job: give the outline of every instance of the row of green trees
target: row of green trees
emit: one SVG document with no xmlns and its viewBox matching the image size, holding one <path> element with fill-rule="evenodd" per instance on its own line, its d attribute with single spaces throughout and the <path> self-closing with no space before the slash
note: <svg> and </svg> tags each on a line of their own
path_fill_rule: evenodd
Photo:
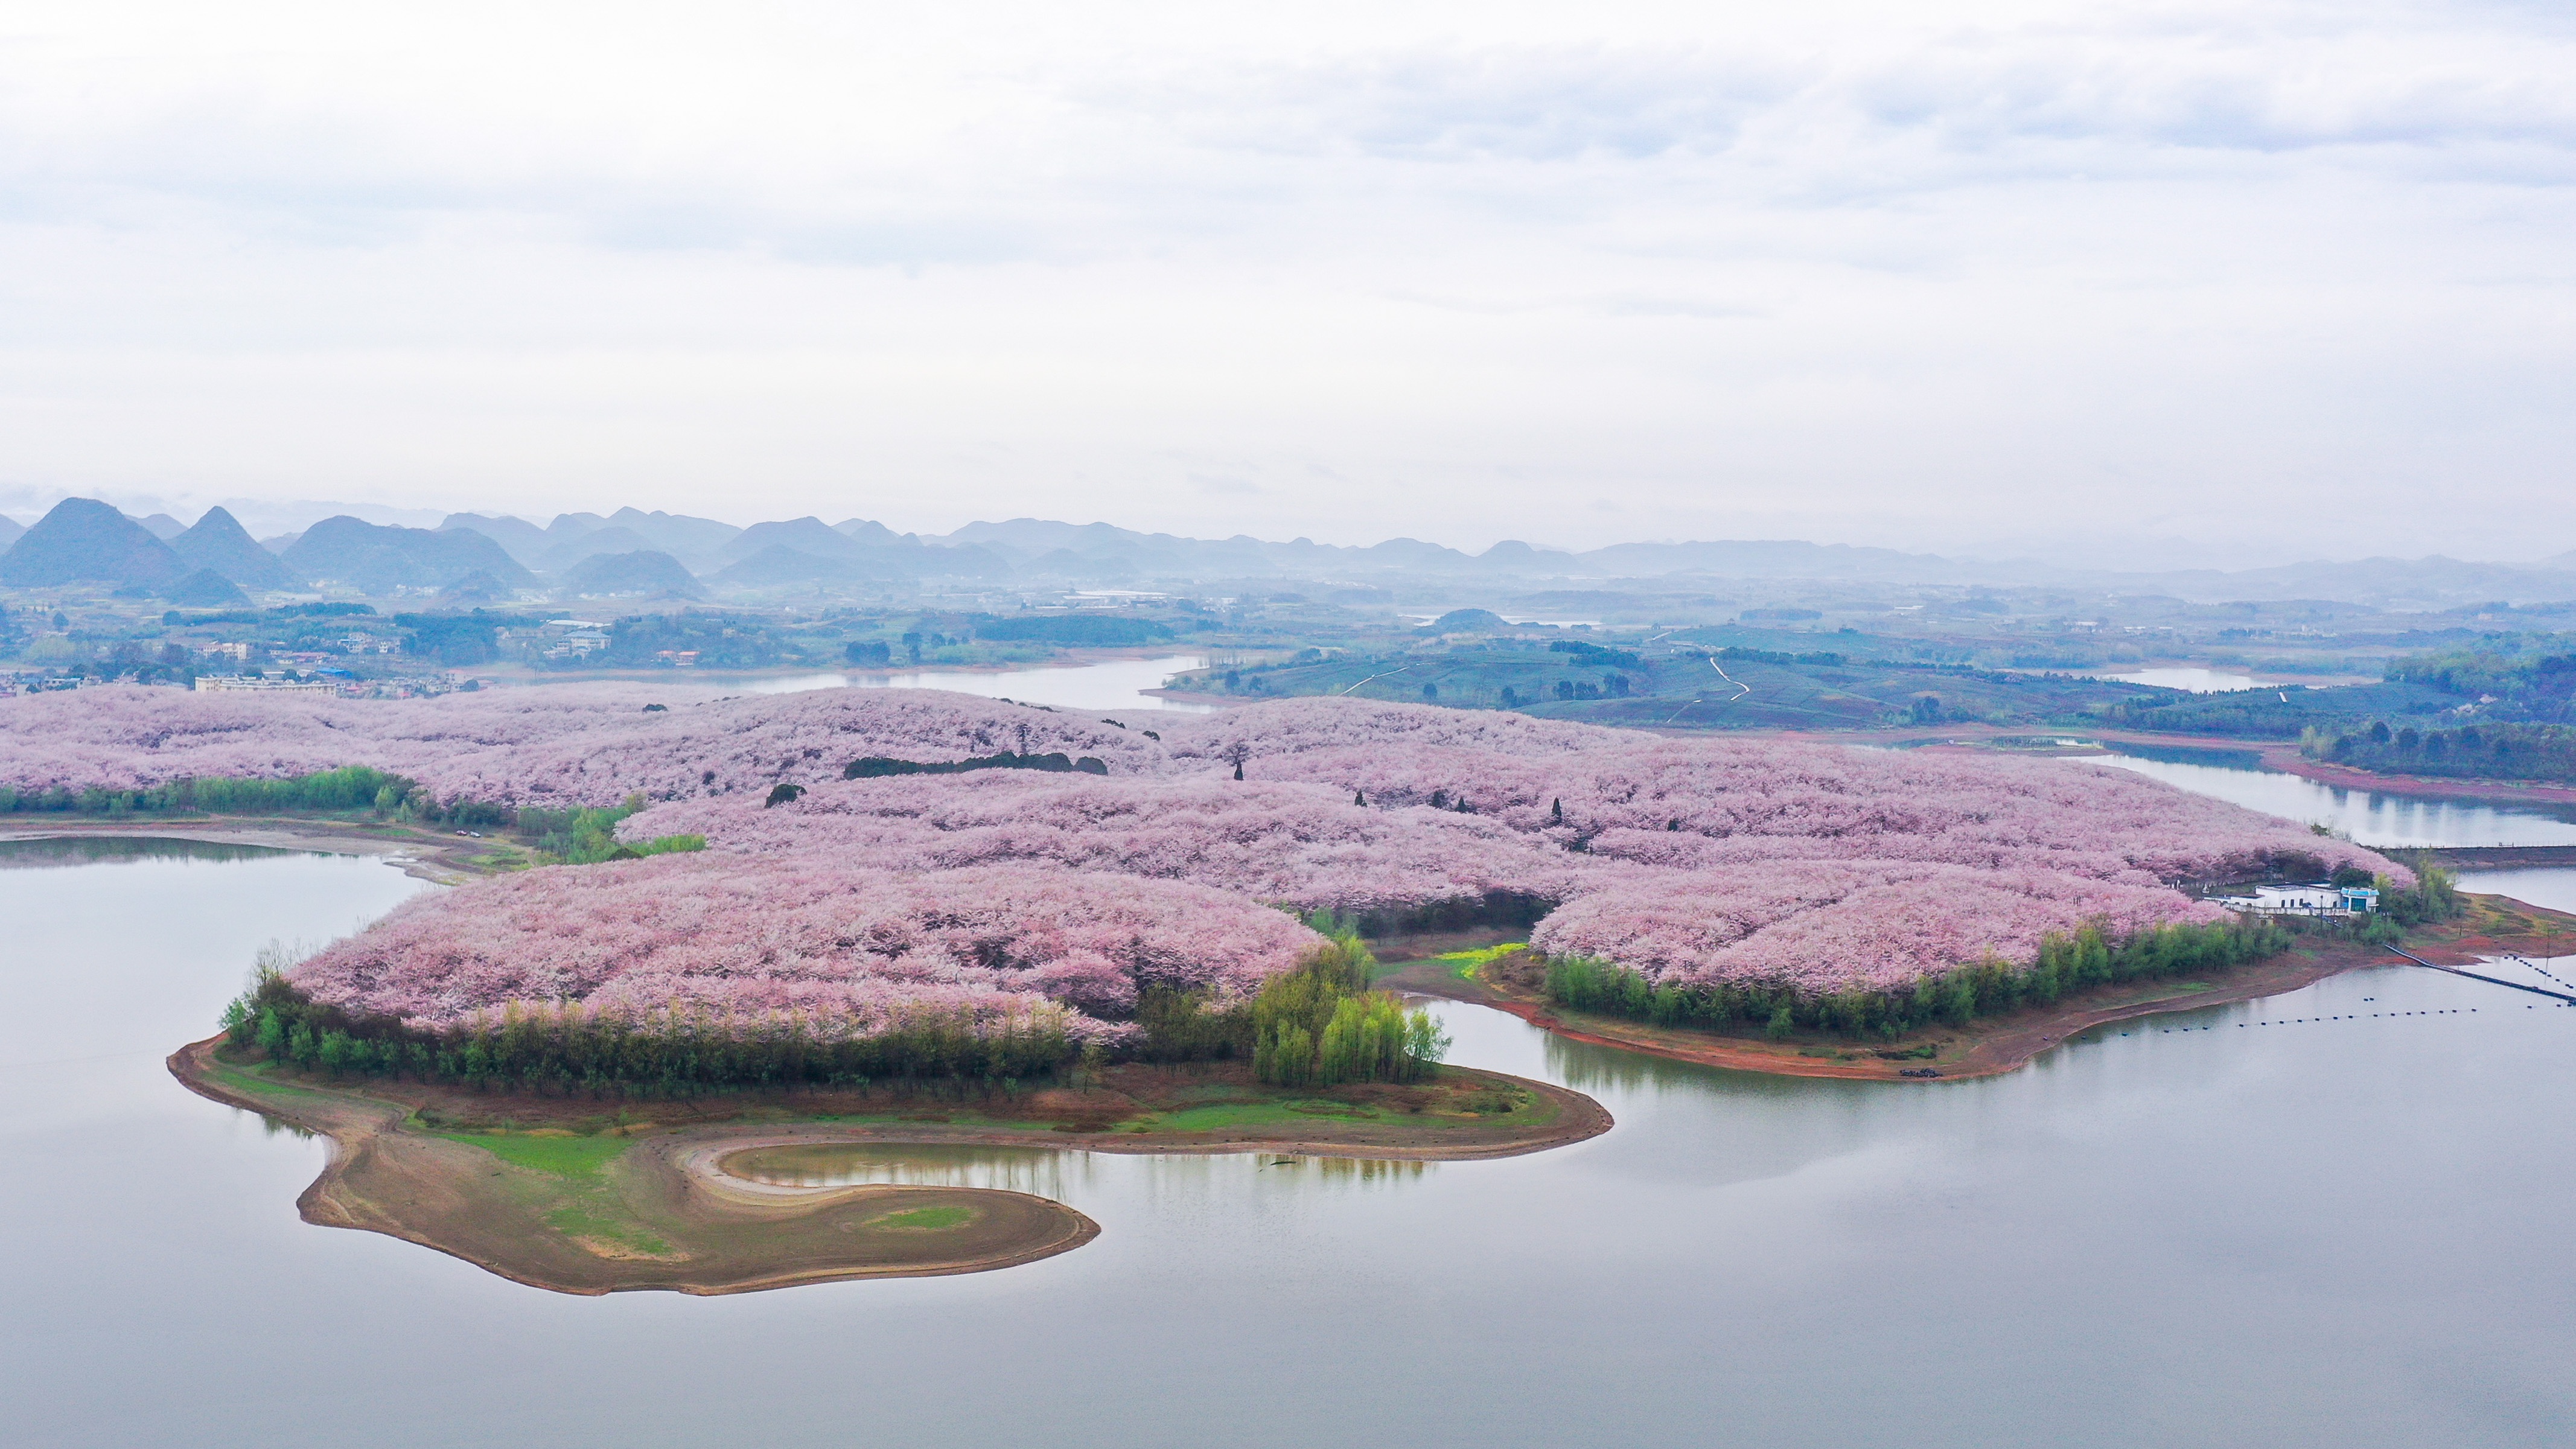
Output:
<svg viewBox="0 0 2576 1449">
<path fill-rule="evenodd" d="M 2456 917 L 2464 907 L 2451 874 L 2438 868 L 2418 866 L 2416 885 L 2402 888 L 2379 876 L 2380 911 L 2353 922 L 2281 921 L 2242 916 L 2231 922 L 2203 925 L 2173 924 L 2137 931 L 2115 942 L 2097 924 L 2045 938 L 2033 962 L 2023 967 L 1994 957 L 1922 980 L 1902 992 L 1803 993 L 1786 986 L 1656 983 L 1633 969 L 1590 958 L 1558 958 L 1548 964 L 1545 989 L 1550 1000 L 1571 1009 L 1628 1017 L 1662 1026 L 1726 1027 L 1758 1022 L 1775 1040 L 1801 1028 L 1855 1036 L 1893 1037 L 1936 1023 L 1962 1025 L 1976 1017 L 2055 1001 L 2069 992 L 2116 982 L 2163 979 L 2232 967 L 2285 951 L 2297 932 L 2332 932 L 2393 945 L 2409 926 Z"/>
<path fill-rule="evenodd" d="M 387 1016 L 360 1017 L 310 998 L 282 975 L 283 959 L 272 954 L 222 1019 L 232 1045 L 305 1069 L 343 1075 L 462 1083 L 480 1090 L 688 1095 L 723 1089 L 971 1081 L 1008 1087 L 1058 1077 L 1084 1058 L 1059 1007 L 996 1017 L 928 1005 L 899 1012 L 879 1030 L 857 1037 L 797 1012 L 721 1018 L 677 1007 L 639 1013 L 546 1003 L 514 1004 L 450 1030 L 424 1031 Z M 1421 1080 L 1432 1074 L 1451 1043 L 1427 1011 L 1406 1011 L 1392 994 L 1367 990 L 1372 960 L 1356 938 L 1345 936 L 1312 953 L 1297 969 L 1274 978 L 1250 1001 L 1217 1010 L 1195 995 L 1149 993 L 1133 1055 L 1162 1061 L 1251 1059 L 1260 1081 L 1294 1087 Z"/>
<path fill-rule="evenodd" d="M 349 766 L 286 779 L 214 778 L 177 780 L 164 785 L 129 791 L 99 789 L 30 791 L 0 787 L 0 813 L 41 812 L 105 815 L 207 812 L 232 813 L 322 812 L 382 809 L 389 798 L 397 803 L 416 788 L 401 777 L 362 766 Z"/>
<path fill-rule="evenodd" d="M 800 1013 L 773 1013 L 751 1018 L 709 1016 L 678 1007 L 639 1013 L 548 1004 L 512 1005 L 486 1019 L 445 1031 L 421 1031 L 385 1017 L 360 1018 L 314 1000 L 271 971 L 228 1008 L 223 1019 L 231 1044 L 295 1066 L 328 1074 L 462 1083 L 475 1089 L 685 1096 L 742 1087 L 860 1086 L 931 1081 L 974 1081 L 1010 1085 L 1057 1075 L 1078 1057 L 1061 1009 L 982 1018 L 963 1011 L 927 1008 L 901 1013 L 881 1030 L 861 1037 L 833 1031 Z"/>
<path fill-rule="evenodd" d="M 2245 919 L 2229 924 L 2163 926 L 2136 932 L 2115 944 L 2095 925 L 2045 939 L 2034 961 L 2025 967 L 1994 957 L 1921 980 L 1905 991 L 1811 994 L 1786 986 L 1656 983 L 1632 969 L 1584 957 L 1551 960 L 1546 977 L 1548 998 L 1564 1007 L 1676 1026 L 1716 1028 L 1758 1023 L 1775 1039 L 1802 1028 L 1857 1037 L 1893 1037 L 1937 1023 L 1961 1025 L 1976 1017 L 2054 1001 L 2068 992 L 2119 981 L 2165 978 L 2224 968 L 2274 954 L 2290 945 L 2291 933 L 2278 923 Z"/>
</svg>

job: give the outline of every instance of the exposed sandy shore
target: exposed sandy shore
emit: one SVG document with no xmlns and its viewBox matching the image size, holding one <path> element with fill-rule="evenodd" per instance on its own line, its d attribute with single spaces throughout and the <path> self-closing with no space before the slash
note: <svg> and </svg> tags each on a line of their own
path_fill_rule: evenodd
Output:
<svg viewBox="0 0 2576 1449">
<path fill-rule="evenodd" d="M 1110 1130 L 1101 1114 L 1135 1107 L 1151 1081 L 1196 1094 L 1224 1073 L 1113 1068 L 1131 1090 L 1047 1091 L 1003 1103 L 1032 1114 L 1026 1122 L 948 1122 L 935 1101 L 888 1120 L 792 1120 L 897 1110 L 883 1099 L 819 1093 L 626 1103 L 668 1121 L 599 1130 L 606 1106 L 586 1098 L 485 1096 L 432 1084 L 336 1084 L 228 1065 L 214 1056 L 219 1037 L 181 1049 L 167 1065 L 191 1091 L 331 1138 L 332 1161 L 297 1201 L 307 1222 L 385 1233 L 448 1253 L 524 1284 L 581 1295 L 646 1288 L 715 1295 L 843 1278 L 987 1272 L 1066 1252 L 1096 1237 L 1100 1226 L 1063 1203 L 994 1189 L 879 1184 L 819 1189 L 768 1186 L 723 1172 L 723 1158 L 767 1145 L 957 1145 L 1135 1153 L 1261 1153 L 1383 1160 L 1473 1160 L 1538 1152 L 1607 1132 L 1610 1114 L 1581 1092 L 1497 1074 L 1446 1068 L 1438 1086 L 1340 1088 L 1391 1108 L 1370 1120 L 1319 1119 L 1203 1132 Z M 459 1115 L 474 1110 L 510 1120 L 507 1137 L 576 1139 L 561 1123 L 581 1123 L 608 1164 L 570 1176 L 514 1165 Z M 903 1226 L 902 1217 L 926 1208 L 965 1209 L 965 1222 L 933 1229 Z M 1464 1109 L 1465 1098 L 1500 1093 L 1521 1105 L 1490 1121 Z"/>
<path fill-rule="evenodd" d="M 738 1192 L 681 1167 L 670 1134 L 640 1139 L 589 1182 L 514 1165 L 473 1143 L 411 1129 L 404 1106 L 352 1093 L 259 1082 L 222 1069 L 210 1038 L 170 1057 L 171 1072 L 194 1092 L 330 1137 L 331 1162 L 297 1202 L 306 1222 L 378 1232 L 435 1249 L 529 1286 L 585 1296 L 647 1288 L 715 1296 L 848 1278 L 945 1275 L 1007 1268 L 1069 1251 L 1098 1236 L 1098 1224 L 1064 1204 L 1028 1194 L 990 1189 L 888 1185 L 789 1193 Z M 924 1232 L 885 1222 L 896 1214 L 963 1208 L 965 1221 L 950 1229 Z"/>
</svg>

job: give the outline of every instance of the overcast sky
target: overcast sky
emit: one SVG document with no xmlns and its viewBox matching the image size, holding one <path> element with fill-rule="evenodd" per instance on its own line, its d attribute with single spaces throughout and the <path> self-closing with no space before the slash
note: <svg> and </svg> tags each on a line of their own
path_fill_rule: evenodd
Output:
<svg viewBox="0 0 2576 1449">
<path fill-rule="evenodd" d="M 1026 513 L 1197 534 L 1590 545 L 1632 538 L 1796 537 L 1986 554 L 2054 548 L 2117 560 L 2135 539 L 2193 539 L 2232 560 L 2427 552 L 2524 559 L 2576 548 L 2576 13 L 2563 3 L 2017 3 L 1141 5 L 295 5 L 16 0 L 0 12 L 0 506 L 22 516 L 69 491 L 181 513 L 227 497 L 551 513 L 632 504 L 731 518 L 867 515 L 913 531 Z"/>
</svg>

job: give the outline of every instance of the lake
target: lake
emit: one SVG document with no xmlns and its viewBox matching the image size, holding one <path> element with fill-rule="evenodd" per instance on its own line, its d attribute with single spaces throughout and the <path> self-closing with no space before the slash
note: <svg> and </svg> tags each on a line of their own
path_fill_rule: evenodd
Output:
<svg viewBox="0 0 2576 1449">
<path fill-rule="evenodd" d="M 1153 658 L 1109 660 L 1089 664 L 986 671 L 960 670 L 856 671 L 739 677 L 745 693 L 787 693 L 839 687 L 936 689 L 1084 710 L 1174 710 L 1197 713 L 1213 712 L 1215 705 L 1175 703 L 1142 691 L 1160 688 L 1172 675 L 1206 666 L 1205 655 L 1172 655 Z M 708 676 L 709 682 L 728 683 L 733 676 Z"/>
<path fill-rule="evenodd" d="M 0 844 L 1 978 L 17 1006 L 0 1025 L 0 1264 L 9 1441 L 45 1445 L 803 1445 L 1308 1446 L 1315 1444 L 1985 1446 L 2001 1444 L 2532 1446 L 2576 1437 L 2576 1250 L 2565 1231 L 2576 1129 L 2576 1014 L 2500 988 L 2407 967 L 2351 974 L 2292 995 L 2098 1032 L 2007 1078 L 1934 1084 L 1811 1082 L 1718 1072 L 1556 1041 L 1501 1013 L 1443 1004 L 1459 1061 L 1568 1083 L 1603 1100 L 1620 1126 L 1577 1147 L 1508 1161 L 1411 1166 L 1092 1154 L 901 1154 L 832 1171 L 1007 1181 L 1059 1196 L 1101 1222 L 1102 1238 L 1071 1254 L 994 1274 L 825 1285 L 714 1300 L 645 1293 L 580 1300 L 521 1287 L 413 1244 L 301 1224 L 292 1203 L 323 1162 L 323 1146 L 181 1091 L 159 1060 L 210 1026 L 263 940 L 337 936 L 423 887 L 379 862 L 286 853 Z"/>
<path fill-rule="evenodd" d="M 2239 670 L 2184 666 L 2170 666 L 2111 671 L 2077 671 L 2078 676 L 2201 693 L 2232 692 L 2260 688 L 2290 691 L 2324 686 L 2313 679 L 2297 683 L 2261 678 Z M 2326 681 L 2337 684 L 2377 683 L 2373 676 L 2348 676 Z"/>
<path fill-rule="evenodd" d="M 2259 687 L 2264 682 L 2249 674 L 2201 667 L 2157 667 L 2114 672 L 2091 672 L 2082 676 L 2200 693 L 2237 691 Z"/>
</svg>

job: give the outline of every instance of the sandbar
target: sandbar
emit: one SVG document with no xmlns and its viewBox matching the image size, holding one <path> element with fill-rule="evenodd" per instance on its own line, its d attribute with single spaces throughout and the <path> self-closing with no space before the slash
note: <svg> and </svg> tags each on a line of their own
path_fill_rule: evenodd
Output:
<svg viewBox="0 0 2576 1449">
<path fill-rule="evenodd" d="M 523 1284 L 574 1294 L 657 1289 L 712 1296 L 848 1278 L 957 1274 L 1013 1267 L 1079 1248 L 1102 1230 L 1080 1211 L 1042 1196 L 987 1188 L 885 1184 L 808 1188 L 769 1185 L 724 1171 L 724 1160 L 754 1148 L 826 1145 L 967 1145 L 1132 1153 L 1259 1153 L 1393 1161 L 1472 1160 L 1544 1151 L 1608 1131 L 1611 1115 L 1583 1093 L 1501 1074 L 1446 1066 L 1432 1083 L 1291 1090 L 1258 1086 L 1239 1063 L 1115 1066 L 1081 1087 L 986 1095 L 961 1086 L 952 1095 L 810 1089 L 656 1099 L 474 1092 L 456 1085 L 375 1080 L 341 1082 L 219 1056 L 217 1037 L 174 1052 L 168 1067 L 192 1091 L 332 1139 L 331 1161 L 297 1201 L 306 1222 L 383 1233 L 447 1253 Z"/>
</svg>

